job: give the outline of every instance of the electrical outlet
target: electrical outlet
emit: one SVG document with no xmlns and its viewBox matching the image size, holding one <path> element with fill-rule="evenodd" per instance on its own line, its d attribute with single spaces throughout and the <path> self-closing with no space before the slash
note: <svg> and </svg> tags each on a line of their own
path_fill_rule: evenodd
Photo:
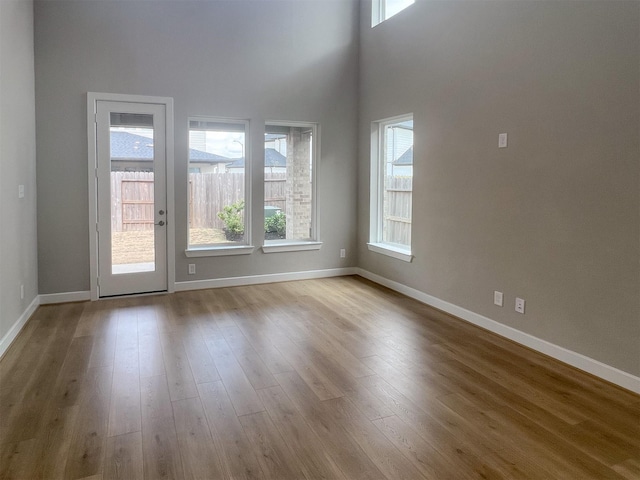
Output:
<svg viewBox="0 0 640 480">
<path fill-rule="evenodd" d="M 346 249 L 342 248 L 344 249 L 340 249 L 340 258 L 345 258 L 346 256 Z"/>
<path fill-rule="evenodd" d="M 19 185 L 18 188 L 18 198 L 23 199 L 25 195 L 25 189 L 24 185 Z"/>
<path fill-rule="evenodd" d="M 20 295 L 22 301 L 24 298 L 24 286 L 22 283 L 20 286 Z"/>
<path fill-rule="evenodd" d="M 494 304 L 501 307 L 503 306 L 503 293 L 498 291 L 494 291 Z"/>
<path fill-rule="evenodd" d="M 507 146 L 507 133 L 500 133 L 499 136 L 498 143 L 498 147 L 501 148 L 506 148 Z"/>
<path fill-rule="evenodd" d="M 194 264 L 189 264 L 188 267 L 188 274 L 190 275 L 194 275 L 196 272 L 196 265 Z"/>
<path fill-rule="evenodd" d="M 525 312 L 525 300 L 521 298 L 516 298 L 515 301 L 515 311 L 519 313 L 524 314 Z"/>
</svg>

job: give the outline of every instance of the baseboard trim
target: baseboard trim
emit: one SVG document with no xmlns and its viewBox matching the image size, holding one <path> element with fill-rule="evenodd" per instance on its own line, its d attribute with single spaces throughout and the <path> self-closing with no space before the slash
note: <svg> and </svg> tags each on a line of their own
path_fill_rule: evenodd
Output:
<svg viewBox="0 0 640 480">
<path fill-rule="evenodd" d="M 300 280 L 304 280 L 324 278 L 352 275 L 356 274 L 356 269 L 352 267 L 340 268 L 284 273 L 244 276 L 181 282 L 176 282 L 175 287 L 176 291 L 184 291 L 250 285 Z"/>
<path fill-rule="evenodd" d="M 360 268 L 356 268 L 356 274 L 371 281 L 384 286 L 478 326 L 504 337 L 586 372 L 631 391 L 640 394 L 640 378 L 593 359 L 518 330 L 415 289 Z"/>
<path fill-rule="evenodd" d="M 91 299 L 91 291 L 79 291 L 75 292 L 70 292 L 50 294 L 40 294 L 40 304 L 44 305 L 62 303 L 78 302 L 83 301 L 87 301 Z"/>
<path fill-rule="evenodd" d="M 0 341 L 0 359 L 2 358 L 11 345 L 40 304 L 40 299 L 37 295 L 32 302 Z"/>
</svg>

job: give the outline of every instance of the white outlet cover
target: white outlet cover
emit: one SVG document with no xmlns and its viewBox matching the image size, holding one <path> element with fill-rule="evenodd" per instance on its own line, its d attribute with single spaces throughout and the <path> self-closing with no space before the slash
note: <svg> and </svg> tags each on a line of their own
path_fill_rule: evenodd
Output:
<svg viewBox="0 0 640 480">
<path fill-rule="evenodd" d="M 520 298 L 516 298 L 515 303 L 515 311 L 519 313 L 524 314 L 525 312 L 525 300 Z"/>
<path fill-rule="evenodd" d="M 507 133 L 500 133 L 499 136 L 498 143 L 498 147 L 501 148 L 506 148 L 507 146 Z"/>
</svg>

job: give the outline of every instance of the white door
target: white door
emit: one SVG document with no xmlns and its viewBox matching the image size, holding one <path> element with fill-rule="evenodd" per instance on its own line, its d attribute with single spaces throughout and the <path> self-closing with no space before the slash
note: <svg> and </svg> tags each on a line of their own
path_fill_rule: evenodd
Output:
<svg viewBox="0 0 640 480">
<path fill-rule="evenodd" d="M 157 104 L 97 100 L 96 105 L 96 160 L 98 297 L 167 291 L 167 218 L 166 105 Z"/>
</svg>

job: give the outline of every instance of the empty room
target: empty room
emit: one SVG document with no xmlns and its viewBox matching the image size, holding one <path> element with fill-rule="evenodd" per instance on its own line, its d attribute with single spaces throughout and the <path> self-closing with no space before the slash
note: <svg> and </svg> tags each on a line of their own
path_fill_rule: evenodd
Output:
<svg viewBox="0 0 640 480">
<path fill-rule="evenodd" d="M 623 0 L 0 0 L 0 479 L 346 479 L 640 479 L 640 1 Z"/>
</svg>

